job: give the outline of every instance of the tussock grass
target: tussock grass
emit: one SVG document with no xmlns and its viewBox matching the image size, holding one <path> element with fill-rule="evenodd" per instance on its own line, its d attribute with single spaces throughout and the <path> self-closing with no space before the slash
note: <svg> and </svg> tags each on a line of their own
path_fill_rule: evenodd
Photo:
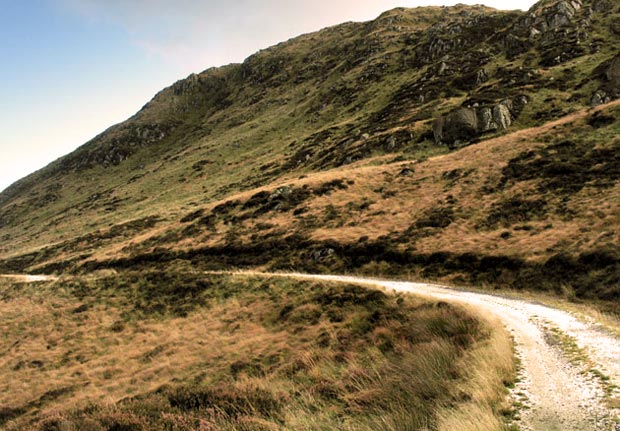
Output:
<svg viewBox="0 0 620 431">
<path fill-rule="evenodd" d="M 515 381 L 516 365 L 514 359 L 513 345 L 500 321 L 496 318 L 476 316 L 485 321 L 490 330 L 488 339 L 466 354 L 460 361 L 460 366 L 467 371 L 465 379 L 460 384 L 460 388 L 464 393 L 469 394 L 470 398 L 456 407 L 446 409 L 439 414 L 439 430 L 446 431 L 457 429 L 467 431 L 488 431 L 502 429 L 505 424 L 504 418 L 500 417 L 497 413 L 506 414 L 510 412 L 505 399 L 500 395 L 505 393 L 506 387 L 511 387 Z M 470 313 L 476 314 L 476 310 L 468 309 Z"/>
<path fill-rule="evenodd" d="M 290 173 L 270 184 L 250 190 L 230 193 L 226 199 L 194 207 L 171 222 L 160 222 L 151 237 L 147 232 L 112 247 L 103 247 L 83 263 L 69 266 L 86 272 L 94 268 L 175 265 L 181 260 L 201 269 L 260 268 L 314 272 L 360 272 L 373 275 L 390 274 L 412 274 L 419 278 L 431 278 L 462 285 L 487 285 L 496 288 L 534 289 L 573 297 L 575 301 L 600 299 L 610 303 L 609 311 L 614 311 L 613 303 L 618 297 L 617 281 L 620 258 L 618 253 L 620 201 L 618 194 L 618 121 L 597 123 L 602 118 L 618 118 L 618 102 L 592 109 L 585 109 L 542 126 L 496 137 L 426 161 L 407 161 L 377 157 L 332 170 L 307 173 L 300 177 Z M 44 270 L 64 270 L 62 265 Z"/>
<path fill-rule="evenodd" d="M 0 255 L 10 271 L 39 269 L 60 270 L 88 260 L 109 260 L 137 252 L 148 253 L 156 247 L 189 248 L 220 243 L 227 238 L 246 240 L 256 233 L 252 225 L 219 220 L 212 231 L 188 230 L 180 221 L 198 210 L 208 210 L 225 200 L 338 167 L 375 167 L 356 192 L 374 202 L 349 221 L 345 213 L 337 223 L 306 232 L 316 240 L 337 239 L 350 242 L 364 236 L 374 239 L 395 231 L 404 232 L 441 199 L 456 197 L 475 204 L 454 205 L 455 222 L 440 234 L 428 226 L 414 246 L 422 251 L 460 248 L 454 252 L 468 253 L 480 242 L 482 250 L 492 250 L 496 243 L 514 254 L 530 249 L 537 258 L 562 240 L 573 242 L 562 249 L 574 248 L 580 240 L 594 240 L 592 234 L 575 236 L 575 225 L 560 227 L 561 217 L 554 215 L 553 229 L 541 232 L 548 223 L 540 223 L 534 242 L 515 232 L 506 242 L 497 240 L 502 231 L 473 232 L 485 220 L 478 208 L 487 209 L 513 193 L 479 201 L 481 191 L 515 152 L 537 148 L 542 124 L 566 115 L 575 120 L 589 104 L 591 95 L 604 84 L 604 69 L 618 48 L 614 19 L 617 10 L 594 13 L 585 39 L 577 43 L 564 35 L 553 48 L 536 43 L 524 52 L 508 52 L 502 37 L 483 36 L 511 30 L 524 14 L 458 5 L 450 8 L 396 9 L 368 23 L 348 23 L 292 39 L 253 55 L 241 65 L 231 65 L 194 74 L 164 90 L 127 122 L 114 126 L 77 151 L 13 186 L 0 197 L 1 234 Z M 461 106 L 492 104 L 526 94 L 529 102 L 511 128 L 531 128 L 511 135 L 488 134 L 497 145 L 462 150 L 440 157 L 451 150 L 433 142 L 432 120 Z M 391 161 L 431 161 L 405 181 Z M 464 168 L 468 163 L 477 169 L 447 184 L 438 179 L 443 173 Z M 565 128 L 557 121 L 546 126 L 568 135 L 581 133 L 579 124 Z M 343 193 L 331 203 L 343 213 L 352 199 Z M 307 221 L 311 222 L 321 212 L 317 205 L 308 205 Z M 555 49 L 576 54 L 555 64 Z M 603 144 L 614 139 L 612 132 L 595 138 Z M 470 237 L 457 247 L 451 239 L 456 235 Z M 345 168 L 334 175 L 365 176 Z M 605 215 L 611 219 L 618 208 L 608 208 Z M 398 184 L 391 184 L 387 177 L 398 178 Z M 487 76 L 481 80 L 471 78 L 480 73 Z M 596 204 L 611 200 L 609 193 Z M 472 222 L 463 228 L 460 219 Z M 436 42 L 446 45 L 437 52 Z"/>
<path fill-rule="evenodd" d="M 500 429 L 505 387 L 513 374 L 510 342 L 502 328 L 461 307 L 350 285 L 252 277 L 208 276 L 186 273 L 122 273 L 102 272 L 90 278 L 63 279 L 43 286 L 3 283 L 0 290 L 3 335 L 1 347 L 8 352 L 0 363 L 0 419 L 5 429 L 60 430 L 196 430 L 398 430 L 449 429 L 457 421 L 470 422 L 472 430 Z"/>
</svg>

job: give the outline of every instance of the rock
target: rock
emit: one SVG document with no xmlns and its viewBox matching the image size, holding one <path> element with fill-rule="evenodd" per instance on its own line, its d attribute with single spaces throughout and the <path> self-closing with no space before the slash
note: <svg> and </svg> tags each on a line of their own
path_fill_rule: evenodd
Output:
<svg viewBox="0 0 620 431">
<path fill-rule="evenodd" d="M 497 129 L 497 125 L 494 120 L 493 116 L 493 112 L 492 108 L 488 107 L 484 107 L 477 110 L 478 124 L 478 128 L 480 132 L 487 132 L 492 131 Z"/>
<path fill-rule="evenodd" d="M 445 143 L 450 146 L 460 140 L 470 140 L 478 135 L 478 122 L 476 110 L 471 108 L 461 108 L 444 116 L 438 117 L 435 121 L 433 128 L 436 143 Z"/>
<path fill-rule="evenodd" d="M 312 257 L 315 262 L 321 262 L 334 255 L 335 251 L 334 249 L 330 248 L 323 248 L 325 249 L 318 250 L 314 252 L 313 251 Z"/>
<path fill-rule="evenodd" d="M 620 53 L 610 60 L 607 66 L 604 62 L 602 66 L 604 72 L 599 75 L 599 79 L 602 81 L 601 87 L 595 92 L 591 98 L 591 105 L 595 106 L 610 102 L 615 99 L 620 98 Z"/>
<path fill-rule="evenodd" d="M 272 192 L 268 198 L 269 201 L 272 201 L 282 199 L 286 199 L 291 196 L 292 192 L 292 191 L 291 187 L 287 186 L 283 186 L 278 188 L 273 192 Z"/>
<path fill-rule="evenodd" d="M 511 125 L 513 121 L 511 111 L 509 108 L 512 104 L 509 100 L 506 100 L 501 102 L 493 108 L 493 121 L 497 124 L 498 128 L 502 130 L 507 129 Z"/>
<path fill-rule="evenodd" d="M 489 80 L 489 75 L 486 69 L 481 69 L 477 72 L 476 77 L 476 85 L 480 85 L 484 83 Z"/>
<path fill-rule="evenodd" d="M 607 95 L 607 93 L 601 90 L 600 90 L 596 92 L 595 92 L 590 101 L 591 106 L 596 106 L 611 102 L 611 98 Z"/>
<path fill-rule="evenodd" d="M 522 95 L 516 98 L 513 102 L 513 115 L 518 116 L 523 108 L 529 103 L 529 101 L 528 96 Z"/>
<path fill-rule="evenodd" d="M 609 82 L 617 88 L 620 88 L 620 55 L 617 55 L 612 61 L 606 73 L 606 77 Z"/>
<path fill-rule="evenodd" d="M 582 7 L 581 1 L 573 0 L 571 1 L 560 1 L 543 12 L 543 14 L 546 19 L 546 26 L 552 29 L 556 29 L 563 26 L 570 25 L 574 16 Z"/>
<path fill-rule="evenodd" d="M 582 0 L 544 0 L 539 2 L 526 14 L 514 24 L 504 37 L 504 43 L 509 60 L 526 52 L 532 48 L 536 48 L 540 54 L 540 65 L 545 67 L 553 66 L 588 53 L 583 44 L 588 38 L 592 22 L 592 9 L 584 6 Z"/>
<path fill-rule="evenodd" d="M 570 17 L 566 15 L 562 14 L 556 14 L 551 16 L 549 21 L 548 23 L 549 27 L 553 28 L 557 28 L 566 25 L 570 24 Z"/>
<path fill-rule="evenodd" d="M 438 70 L 437 74 L 440 76 L 444 74 L 448 68 L 447 64 L 444 62 L 442 62 Z"/>
<path fill-rule="evenodd" d="M 457 109 L 457 110 L 437 118 L 434 123 L 433 130 L 435 141 L 439 144 L 445 144 L 452 148 L 461 144 L 470 142 L 474 139 L 486 133 L 499 130 L 504 130 L 510 127 L 528 101 L 527 97 L 521 96 L 514 100 L 506 99 L 493 106 L 477 106 Z"/>
</svg>

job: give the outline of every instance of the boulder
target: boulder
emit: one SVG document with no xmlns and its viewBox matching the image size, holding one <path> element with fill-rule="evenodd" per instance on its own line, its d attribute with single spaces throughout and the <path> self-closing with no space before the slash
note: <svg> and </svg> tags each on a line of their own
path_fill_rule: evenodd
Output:
<svg viewBox="0 0 620 431">
<path fill-rule="evenodd" d="M 527 102 L 527 97 L 519 97 L 514 101 L 510 99 L 503 100 L 496 105 L 488 106 L 477 106 L 460 108 L 447 114 L 439 116 L 435 121 L 433 127 L 434 138 L 437 144 L 444 144 L 453 147 L 469 142 L 486 133 L 509 128 L 520 113 L 523 107 Z"/>
<path fill-rule="evenodd" d="M 493 108 L 493 120 L 497 125 L 499 129 L 507 129 L 511 125 L 513 120 L 511 111 L 512 103 L 509 99 L 501 102 Z"/>
<path fill-rule="evenodd" d="M 323 248 L 312 253 L 312 259 L 316 262 L 321 262 L 331 257 L 335 254 L 335 250 L 331 248 Z"/>
<path fill-rule="evenodd" d="M 494 120 L 493 115 L 493 109 L 490 107 L 485 107 L 477 109 L 478 125 L 478 130 L 483 133 L 486 132 L 493 131 L 497 129 L 497 125 Z"/>
<path fill-rule="evenodd" d="M 436 143 L 444 143 L 450 146 L 454 145 L 458 141 L 468 141 L 473 139 L 479 134 L 477 114 L 475 109 L 471 108 L 461 108 L 444 116 L 438 117 L 435 121 L 433 128 Z"/>
<path fill-rule="evenodd" d="M 591 98 L 590 102 L 592 106 L 596 106 L 608 103 L 612 100 L 610 96 L 604 91 L 602 90 L 597 90 Z"/>
<path fill-rule="evenodd" d="M 550 12 L 547 17 L 547 23 L 550 28 L 554 29 L 563 26 L 570 25 L 573 17 L 576 13 L 582 6 L 581 2 L 573 1 L 559 1 L 555 6 Z"/>
<path fill-rule="evenodd" d="M 285 200 L 289 198 L 292 194 L 293 190 L 290 186 L 281 186 L 269 195 L 268 200 L 270 201 Z"/>
<path fill-rule="evenodd" d="M 476 85 L 480 85 L 488 81 L 489 79 L 489 74 L 487 70 L 485 69 L 480 69 L 476 74 Z"/>
<path fill-rule="evenodd" d="M 591 105 L 595 106 L 610 102 L 615 99 L 620 98 L 620 53 L 613 58 L 602 65 L 603 72 L 599 75 L 599 79 L 602 81 L 601 86 L 593 95 L 591 99 Z"/>
</svg>

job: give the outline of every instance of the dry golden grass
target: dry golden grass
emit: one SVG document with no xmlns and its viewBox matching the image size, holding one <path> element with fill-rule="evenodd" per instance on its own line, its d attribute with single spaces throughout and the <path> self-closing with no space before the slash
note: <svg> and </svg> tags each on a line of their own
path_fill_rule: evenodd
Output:
<svg viewBox="0 0 620 431">
<path fill-rule="evenodd" d="M 467 309 L 488 325 L 490 333 L 489 338 L 461 358 L 458 367 L 465 370 L 466 377 L 460 385 L 460 390 L 470 395 L 470 400 L 460 404 L 455 408 L 447 409 L 439 413 L 439 431 L 448 431 L 457 429 L 465 431 L 492 431 L 501 429 L 505 425 L 498 412 L 509 410 L 508 401 L 500 395 L 505 393 L 506 385 L 514 384 L 516 369 L 513 350 L 513 345 L 508 334 L 499 319 L 481 315 L 476 310 Z"/>
<path fill-rule="evenodd" d="M 619 103 L 613 102 L 608 105 L 576 112 L 540 127 L 521 130 L 423 161 L 394 161 L 394 156 L 379 156 L 327 171 L 287 174 L 267 186 L 241 192 L 233 192 L 220 201 L 189 206 L 160 208 L 161 220 L 153 227 L 137 233 L 108 240 L 93 248 L 88 240 L 61 253 L 45 263 L 57 263 L 91 253 L 87 260 L 106 261 L 149 252 L 158 247 L 180 252 L 206 247 L 224 246 L 232 237 L 244 244 L 254 244 L 266 235 L 300 234 L 315 242 L 332 241 L 343 244 L 354 244 L 362 237 L 371 242 L 388 235 L 395 238 L 401 249 L 414 248 L 417 253 L 449 252 L 458 254 L 471 253 L 478 255 L 498 254 L 517 257 L 529 261 L 543 261 L 558 251 L 582 252 L 620 241 L 620 234 L 611 227 L 620 225 L 620 192 L 618 187 L 598 188 L 587 185 L 562 204 L 559 197 L 541 192 L 539 180 L 519 181 L 500 190 L 485 192 L 485 187 L 493 187 L 502 175 L 502 170 L 510 160 L 528 151 L 544 149 L 550 141 L 563 137 L 580 139 L 590 133 L 586 121 L 592 114 L 616 109 Z M 259 192 L 271 192 L 283 186 L 299 189 L 305 186 L 311 190 L 334 180 L 343 180 L 348 186 L 320 196 L 312 196 L 295 208 L 305 210 L 301 215 L 294 215 L 292 211 L 270 211 L 249 217 L 238 207 L 222 218 L 217 218 L 212 229 L 201 228 L 191 234 L 183 233 L 188 224 L 178 221 L 185 215 L 200 209 L 206 215 L 222 203 L 236 201 L 243 203 Z M 521 223 L 516 222 L 486 226 L 487 218 L 498 205 L 511 199 L 544 200 L 549 204 L 544 215 Z M 416 228 L 416 223 L 438 208 L 453 208 L 453 222 L 443 228 Z M 617 144 L 600 141 L 598 147 L 609 147 Z M 565 207 L 570 209 L 571 217 L 565 217 Z M 403 169 L 411 169 L 405 176 Z M 272 225 L 258 229 L 259 225 Z"/>
<path fill-rule="evenodd" d="M 371 430 L 382 424 L 394 431 L 439 421 L 443 430 L 467 409 L 482 423 L 497 423 L 505 393 L 504 383 L 510 380 L 512 352 L 503 345 L 508 339 L 504 331 L 463 309 L 407 297 L 388 297 L 361 287 L 350 291 L 341 285 L 212 276 L 215 285 L 188 302 L 166 287 L 154 297 L 139 287 L 122 282 L 124 275 L 103 271 L 86 279 L 64 279 L 54 283 L 33 285 L 2 283 L 0 312 L 3 316 L 0 348 L 5 352 L 0 363 L 0 418 L 7 429 L 106 429 L 114 424 L 133 430 L 160 429 L 268 429 L 281 430 L 316 429 Z M 204 401 L 202 393 L 210 393 L 227 413 L 215 415 L 208 409 L 189 407 Z M 230 398 L 241 404 L 243 411 L 226 404 Z M 467 401 L 461 405 L 451 401 L 464 394 Z M 180 304 L 191 305 L 190 311 L 181 311 Z M 177 279 L 194 284 L 195 277 Z M 385 316 L 374 321 L 376 313 Z"/>
<path fill-rule="evenodd" d="M 249 319 L 255 312 L 234 301 L 195 313 L 186 318 L 154 319 L 124 323 L 121 309 L 108 304 L 95 306 L 75 315 L 74 310 L 82 304 L 98 300 L 91 297 L 85 302 L 70 297 L 44 298 L 20 298 L 0 303 L 0 312 L 3 316 L 1 330 L 4 335 L 3 346 L 11 346 L 0 364 L 0 373 L 3 377 L 0 387 L 0 405 L 26 405 L 52 391 L 70 387 L 67 395 L 41 410 L 41 415 L 59 408 L 63 409 L 82 408 L 91 403 L 114 403 L 123 398 L 151 391 L 174 379 L 186 380 L 196 373 L 201 364 L 217 363 L 220 357 L 247 357 L 261 353 L 261 346 L 275 354 L 286 345 L 286 334 L 271 334 Z M 228 322 L 236 322 L 235 335 L 231 334 Z"/>
<path fill-rule="evenodd" d="M 352 243 L 363 237 L 373 240 L 394 233 L 403 233 L 427 213 L 456 199 L 455 222 L 415 240 L 415 247 L 418 252 L 450 251 L 456 253 L 499 254 L 519 256 L 529 260 L 542 260 L 555 248 L 581 250 L 597 246 L 601 235 L 620 222 L 620 195 L 617 188 L 598 189 L 587 186 L 570 198 L 570 207 L 574 214 L 569 221 L 559 213 L 527 222 L 527 229 L 511 231 L 509 237 L 498 240 L 506 228 L 501 225 L 482 230 L 478 226 L 499 201 L 522 196 L 528 199 L 544 198 L 537 189 L 538 181 L 521 181 L 497 193 L 483 193 L 482 188 L 497 181 L 507 161 L 527 151 L 545 147 L 549 138 L 582 127 L 586 118 L 594 112 L 604 111 L 618 106 L 618 101 L 592 110 L 583 110 L 537 128 L 522 130 L 461 149 L 457 152 L 431 158 L 420 163 L 408 161 L 390 163 L 388 158 L 380 157 L 330 171 L 310 173 L 300 178 L 283 179 L 264 187 L 231 195 L 224 200 L 203 207 L 206 214 L 221 202 L 238 200 L 243 203 L 259 191 L 271 192 L 279 187 L 315 187 L 332 180 L 344 180 L 349 182 L 348 188 L 313 198 L 301 204 L 306 211 L 301 218 L 292 216 L 290 212 L 271 212 L 233 223 L 219 221 L 213 232 L 175 239 L 164 245 L 176 251 L 223 244 L 233 225 L 241 240 L 249 243 L 258 223 L 271 223 L 275 227 L 263 233 L 278 231 L 307 233 L 312 240 Z M 123 247 L 160 234 L 179 230 L 184 226 L 177 222 L 164 222 L 154 231 L 99 251 L 93 257 L 102 260 L 130 255 Z M 453 172 L 465 172 L 464 177 L 454 181 L 445 176 Z M 325 220 L 325 214 L 331 207 L 338 215 L 334 220 Z M 407 176 L 399 175 L 405 167 L 414 171 Z M 368 202 L 363 210 L 356 210 L 354 206 Z M 313 221 L 312 227 L 305 227 L 305 220 Z M 612 233 L 609 242 L 620 238 Z"/>
</svg>

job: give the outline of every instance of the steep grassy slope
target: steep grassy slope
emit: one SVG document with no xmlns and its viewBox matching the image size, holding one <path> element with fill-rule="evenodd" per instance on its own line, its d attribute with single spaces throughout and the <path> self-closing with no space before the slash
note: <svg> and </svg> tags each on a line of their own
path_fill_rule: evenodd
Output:
<svg viewBox="0 0 620 431">
<path fill-rule="evenodd" d="M 505 331 L 459 307 L 407 297 L 389 296 L 380 291 L 351 285 L 256 278 L 242 278 L 173 272 L 134 272 L 65 279 L 47 284 L 10 284 L 0 279 L 0 306 L 3 356 L 0 362 L 0 428 L 10 430 L 255 430 L 394 430 L 430 428 L 450 431 L 456 421 L 462 430 L 499 430 L 504 406 L 505 385 L 512 381 L 514 373 L 510 340 Z"/>
<path fill-rule="evenodd" d="M 601 106 L 596 114 L 588 108 L 620 97 L 619 5 L 609 1 L 542 1 L 527 12 L 502 12 L 482 7 L 395 9 L 368 23 L 350 23 L 305 35 L 260 52 L 243 62 L 193 75 L 162 91 L 131 119 L 108 130 L 82 148 L 10 187 L 0 195 L 0 256 L 3 271 L 55 271 L 170 263 L 179 260 L 207 267 L 268 265 L 275 268 L 411 273 L 429 277 L 449 277 L 458 281 L 549 289 L 617 300 L 618 271 L 618 109 L 614 104 Z"/>
<path fill-rule="evenodd" d="M 86 259 L 69 264 L 74 270 L 85 271 L 108 267 L 120 268 L 188 264 L 203 268 L 266 266 L 272 269 L 319 271 L 360 271 L 373 274 L 407 274 L 428 278 L 448 278 L 454 282 L 546 290 L 582 297 L 617 300 L 620 259 L 618 224 L 620 167 L 620 105 L 614 103 L 591 110 L 585 110 L 539 128 L 527 129 L 476 144 L 447 155 L 434 157 L 422 162 L 374 160 L 374 164 L 339 168 L 269 185 L 260 189 L 236 194 L 214 204 L 208 204 L 144 232 L 139 238 L 129 234 L 124 241 L 104 231 L 55 250 L 62 258 L 37 269 L 46 270 L 66 268 L 68 257 L 98 249 Z"/>
</svg>

